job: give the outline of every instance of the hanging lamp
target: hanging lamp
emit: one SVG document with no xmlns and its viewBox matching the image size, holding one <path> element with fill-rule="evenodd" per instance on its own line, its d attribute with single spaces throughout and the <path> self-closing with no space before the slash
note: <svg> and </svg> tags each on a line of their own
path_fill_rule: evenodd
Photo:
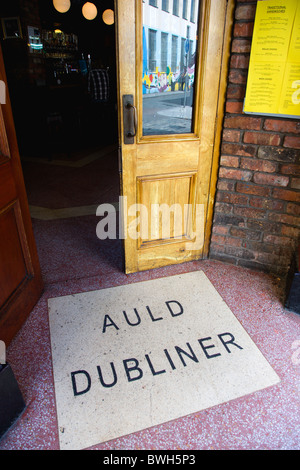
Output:
<svg viewBox="0 0 300 470">
<path fill-rule="evenodd" d="M 90 2 L 86 2 L 83 6 L 82 9 L 82 13 L 84 17 L 88 20 L 94 20 L 96 17 L 98 13 L 97 8 L 94 4 Z"/>
<path fill-rule="evenodd" d="M 105 10 L 102 16 L 102 18 L 105 24 L 110 25 L 114 24 L 114 11 L 110 9 L 106 9 L 108 10 Z"/>
<path fill-rule="evenodd" d="M 53 5 L 56 10 L 61 13 L 65 13 L 70 9 L 71 5 L 71 1 L 69 0 L 53 0 Z"/>
</svg>

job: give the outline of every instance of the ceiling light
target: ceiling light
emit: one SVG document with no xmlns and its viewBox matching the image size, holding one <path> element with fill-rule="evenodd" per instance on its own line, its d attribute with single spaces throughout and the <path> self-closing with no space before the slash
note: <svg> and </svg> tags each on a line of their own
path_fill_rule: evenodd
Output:
<svg viewBox="0 0 300 470">
<path fill-rule="evenodd" d="M 93 3 L 89 2 L 88 2 L 83 5 L 82 12 L 83 16 L 88 20 L 92 20 L 96 18 L 98 12 L 96 7 Z"/>
<path fill-rule="evenodd" d="M 108 10 L 105 10 L 102 16 L 103 20 L 105 24 L 110 25 L 114 24 L 114 11 L 110 9 L 106 9 Z"/>
<path fill-rule="evenodd" d="M 70 9 L 71 5 L 71 4 L 70 0 L 53 0 L 53 5 L 56 10 L 61 13 L 65 13 Z"/>
</svg>

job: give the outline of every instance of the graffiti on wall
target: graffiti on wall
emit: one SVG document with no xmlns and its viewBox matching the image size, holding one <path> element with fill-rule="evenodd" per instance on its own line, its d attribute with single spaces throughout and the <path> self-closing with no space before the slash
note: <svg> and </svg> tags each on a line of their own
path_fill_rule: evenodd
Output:
<svg viewBox="0 0 300 470">
<path fill-rule="evenodd" d="M 160 72 L 157 67 L 155 72 L 149 73 L 151 74 L 144 73 L 142 80 L 143 86 L 143 92 L 148 93 L 176 91 L 183 91 L 186 86 L 190 89 L 194 82 L 194 78 L 195 64 L 191 67 L 187 67 L 186 71 L 181 71 L 172 72 L 170 67 L 167 67 L 167 72 Z"/>
</svg>

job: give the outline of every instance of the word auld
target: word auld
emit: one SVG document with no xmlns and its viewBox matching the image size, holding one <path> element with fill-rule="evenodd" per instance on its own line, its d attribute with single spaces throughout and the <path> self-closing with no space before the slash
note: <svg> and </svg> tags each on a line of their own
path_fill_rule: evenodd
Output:
<svg viewBox="0 0 300 470">
<path fill-rule="evenodd" d="M 133 315 L 131 311 L 130 313 L 123 310 L 123 317 L 129 326 L 136 326 L 140 324 L 142 320 L 141 315 L 135 307 L 133 310 Z M 170 300 L 165 302 L 168 311 L 171 317 L 176 317 L 183 314 L 184 311 L 182 305 L 178 301 L 174 300 Z M 113 320 L 110 315 L 106 314 L 104 317 L 102 332 L 103 333 L 107 332 L 107 328 L 112 327 L 118 330 L 120 329 L 119 324 L 119 319 L 118 322 Z M 149 306 L 146 306 L 145 309 L 152 322 L 156 322 L 164 319 L 161 315 L 155 315 L 152 311 Z"/>
</svg>

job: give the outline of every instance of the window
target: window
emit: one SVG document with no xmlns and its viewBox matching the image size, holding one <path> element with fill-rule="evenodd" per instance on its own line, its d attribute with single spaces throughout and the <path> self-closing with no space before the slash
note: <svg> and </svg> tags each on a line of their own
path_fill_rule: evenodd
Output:
<svg viewBox="0 0 300 470">
<path fill-rule="evenodd" d="M 180 68 L 182 72 L 186 64 L 185 57 L 185 44 L 186 40 L 185 38 L 181 38 L 181 51 L 180 64 Z"/>
<path fill-rule="evenodd" d="M 195 0 L 191 0 L 191 8 L 190 21 L 193 23 L 195 23 Z"/>
<path fill-rule="evenodd" d="M 162 0 L 162 10 L 168 12 L 169 10 L 169 0 Z"/>
<path fill-rule="evenodd" d="M 179 16 L 179 0 L 173 0 L 173 15 L 178 16 Z"/>
<path fill-rule="evenodd" d="M 157 0 L 149 0 L 149 5 L 156 7 L 157 7 Z"/>
<path fill-rule="evenodd" d="M 177 67 L 177 53 L 178 37 L 173 35 L 172 36 L 172 41 L 171 58 L 171 68 L 172 72 L 175 72 Z"/>
<path fill-rule="evenodd" d="M 167 61 L 168 55 L 168 33 L 161 32 L 161 72 L 167 72 L 167 65 L 168 65 Z"/>
<path fill-rule="evenodd" d="M 193 60 L 193 53 L 194 45 L 194 41 L 190 40 L 189 52 L 188 63 L 189 66 L 192 67 L 194 62 L 195 58 Z"/>
<path fill-rule="evenodd" d="M 182 17 L 185 19 L 187 19 L 187 10 L 188 2 L 187 0 L 183 0 L 183 8 Z"/>
<path fill-rule="evenodd" d="M 157 31 L 155 30 L 149 29 L 148 33 L 149 43 L 149 60 L 148 67 L 150 72 L 155 72 L 156 68 L 156 37 Z"/>
</svg>

